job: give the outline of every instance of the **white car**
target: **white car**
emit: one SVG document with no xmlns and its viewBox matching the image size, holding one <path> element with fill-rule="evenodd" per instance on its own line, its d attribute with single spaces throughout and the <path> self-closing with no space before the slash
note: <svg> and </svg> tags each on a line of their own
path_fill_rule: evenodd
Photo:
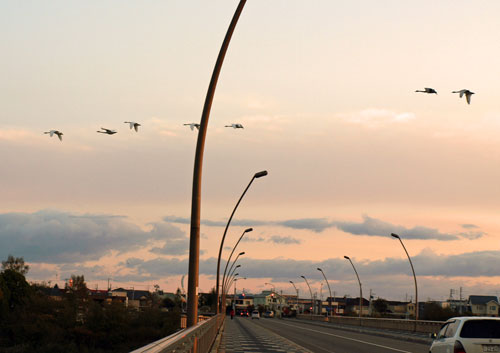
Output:
<svg viewBox="0 0 500 353">
<path fill-rule="evenodd" d="M 252 310 L 251 316 L 252 320 L 255 319 L 260 319 L 260 316 L 259 311 L 255 311 L 257 310 L 253 311 Z"/>
<path fill-rule="evenodd" d="M 430 348 L 430 353 L 467 353 L 500 352 L 500 318 L 496 317 L 456 317 L 450 319 L 443 325 L 438 334 L 431 335 L 434 340 Z"/>
</svg>

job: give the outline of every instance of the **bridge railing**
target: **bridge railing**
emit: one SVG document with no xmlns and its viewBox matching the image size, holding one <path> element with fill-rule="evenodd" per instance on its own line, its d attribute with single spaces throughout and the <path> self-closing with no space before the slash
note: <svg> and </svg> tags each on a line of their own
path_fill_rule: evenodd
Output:
<svg viewBox="0 0 500 353">
<path fill-rule="evenodd" d="M 132 353 L 208 353 L 210 350 L 225 319 L 225 315 L 219 314 L 207 320 L 201 321 L 196 325 L 180 331 L 131 352 Z"/>
<path fill-rule="evenodd" d="M 298 314 L 297 319 L 329 322 L 337 324 L 346 325 L 368 327 L 404 331 L 408 332 L 431 333 L 438 333 L 444 322 L 440 321 L 413 320 L 395 319 L 376 318 L 364 317 L 361 318 L 357 317 L 351 317 L 339 316 L 327 317 L 320 315 Z"/>
</svg>

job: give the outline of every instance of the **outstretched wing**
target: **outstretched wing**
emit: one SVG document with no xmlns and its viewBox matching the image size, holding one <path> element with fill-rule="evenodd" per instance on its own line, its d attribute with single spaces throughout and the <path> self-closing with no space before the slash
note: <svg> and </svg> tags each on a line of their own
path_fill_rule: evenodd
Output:
<svg viewBox="0 0 500 353">
<path fill-rule="evenodd" d="M 468 104 L 470 104 L 471 96 L 473 95 L 469 94 L 466 94 L 466 99 Z"/>
</svg>

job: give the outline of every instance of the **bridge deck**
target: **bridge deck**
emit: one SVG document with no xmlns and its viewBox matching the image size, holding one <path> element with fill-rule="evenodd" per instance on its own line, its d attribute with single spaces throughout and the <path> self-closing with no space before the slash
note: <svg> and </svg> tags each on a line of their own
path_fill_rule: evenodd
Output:
<svg viewBox="0 0 500 353">
<path fill-rule="evenodd" d="M 279 352 L 302 353 L 311 353 L 311 351 L 299 346 L 287 339 L 277 335 L 259 325 L 249 317 L 236 317 L 232 320 L 228 318 L 225 323 L 225 327 L 218 353 L 234 353 L 253 352 L 272 353 Z"/>
</svg>

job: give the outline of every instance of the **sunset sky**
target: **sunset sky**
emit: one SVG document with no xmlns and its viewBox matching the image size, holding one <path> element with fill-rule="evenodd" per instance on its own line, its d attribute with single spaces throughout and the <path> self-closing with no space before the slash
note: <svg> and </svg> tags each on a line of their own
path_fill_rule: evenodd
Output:
<svg viewBox="0 0 500 353">
<path fill-rule="evenodd" d="M 317 266 L 323 269 L 336 295 L 358 296 L 358 286 L 352 267 L 342 256 L 349 255 L 358 269 L 366 298 L 371 288 L 376 297 L 399 300 L 414 296 L 413 278 L 405 252 L 391 232 L 400 234 L 413 260 L 419 286 L 419 299 L 447 299 L 451 289 L 463 288 L 463 294 L 500 295 L 500 63 L 500 2 L 496 0 L 346 1 L 334 0 L 248 0 L 236 29 L 223 66 L 209 122 L 203 171 L 200 276 L 200 291 L 207 291 L 215 286 L 216 259 L 223 230 L 232 209 L 254 173 L 266 169 L 270 175 L 255 181 L 240 205 L 228 233 L 226 245 L 232 247 L 245 228 L 254 227 L 237 249 L 244 252 L 239 273 L 248 279 L 237 284 L 253 294 L 269 287 L 267 281 L 284 293 L 294 293 L 290 280 L 299 285 L 301 296 L 309 296 L 301 275 L 308 277 L 316 293 L 327 296 Z M 63 283 L 71 274 L 83 274 L 91 288 L 104 288 L 109 277 L 113 287 L 151 288 L 158 283 L 163 290 L 176 291 L 187 269 L 193 164 L 197 132 L 182 124 L 200 121 L 203 103 L 217 55 L 238 0 L 97 1 L 73 2 L 54 0 L 49 2 L 4 0 L 0 4 L 0 257 L 21 256 L 31 265 L 29 280 Z M 475 92 L 470 105 L 452 91 L 463 89 Z M 63 141 L 43 133 L 52 129 L 63 131 Z M 425 87 L 437 89 L 437 96 L 414 92 Z M 102 127 L 118 130 L 113 136 L 95 133 Z M 137 121 L 142 125 L 136 134 L 124 121 Z M 245 129 L 224 128 L 231 123 L 242 123 Z"/>
</svg>

